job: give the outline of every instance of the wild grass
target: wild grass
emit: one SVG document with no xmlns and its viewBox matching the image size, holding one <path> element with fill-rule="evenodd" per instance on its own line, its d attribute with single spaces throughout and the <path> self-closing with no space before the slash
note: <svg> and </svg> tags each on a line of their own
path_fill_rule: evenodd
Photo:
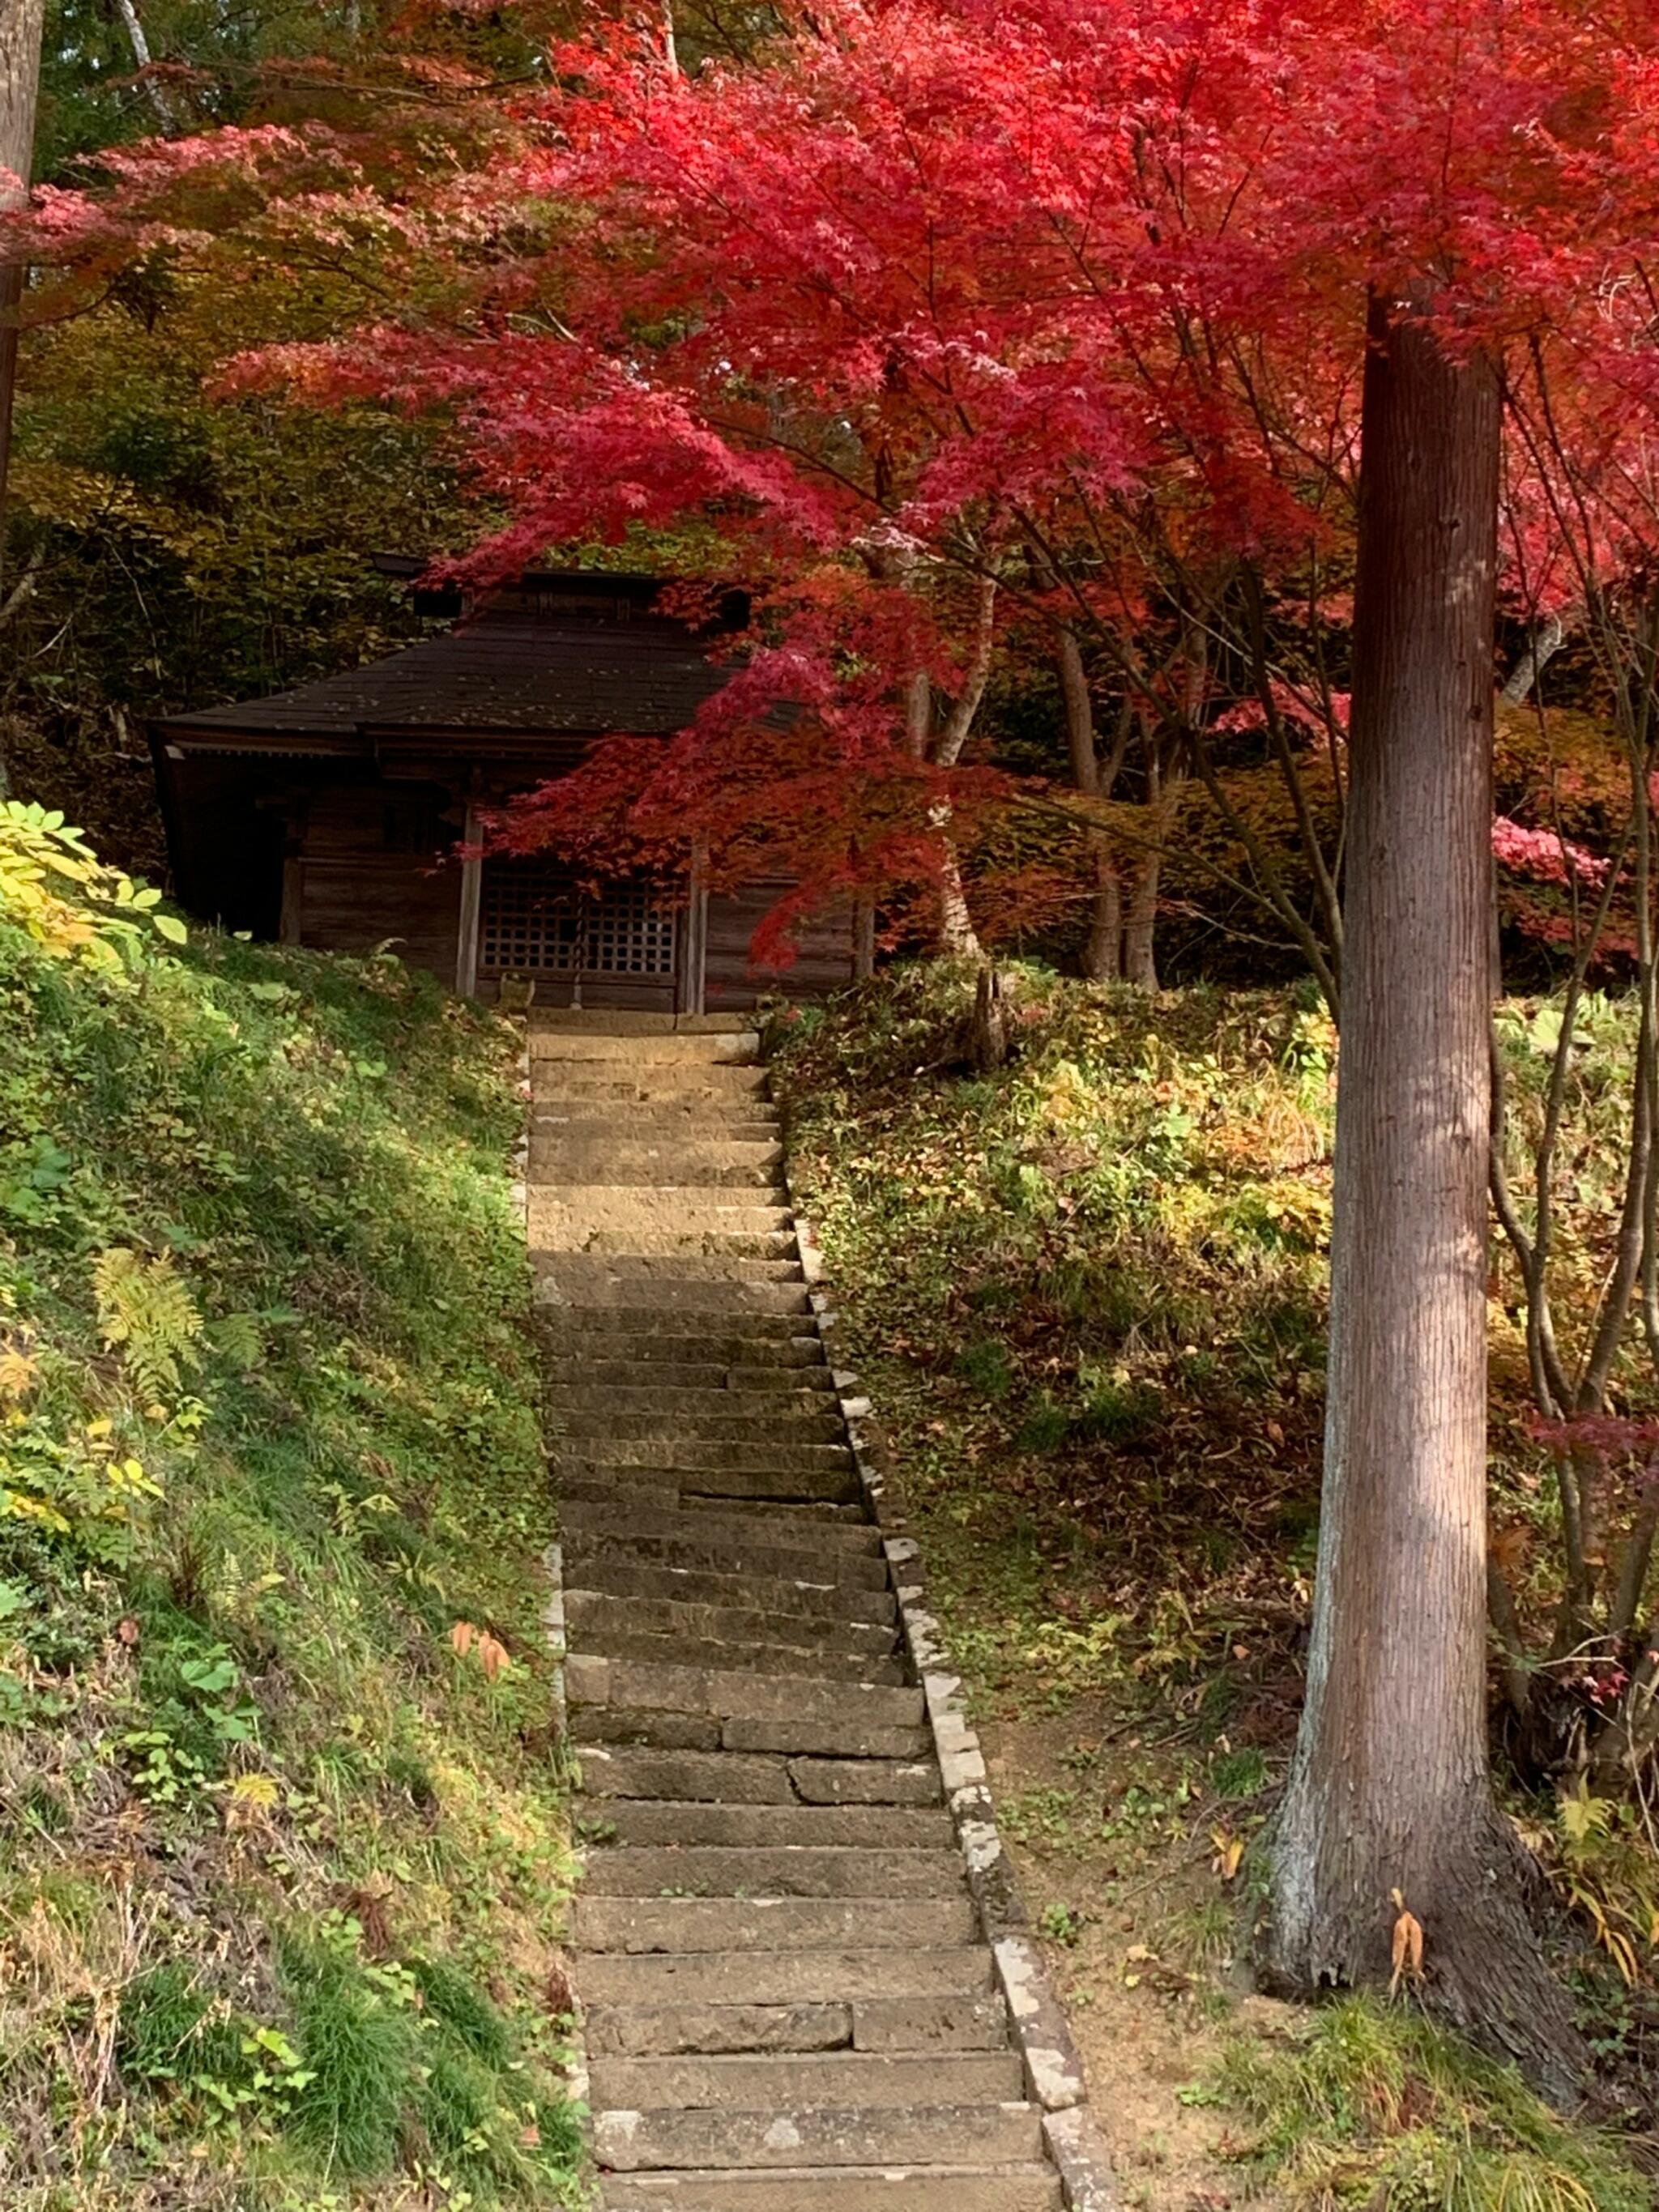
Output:
<svg viewBox="0 0 1659 2212">
<path fill-rule="evenodd" d="M 181 946 L 144 934 L 98 961 L 0 907 L 0 2162 L 7 2212 L 224 2205 L 244 2211 L 577 2202 L 577 2129 L 564 2095 L 556 1939 L 571 1868 L 538 1620 L 538 1563 L 550 1531 L 522 1246 L 510 1203 L 510 1154 L 520 1116 L 513 1039 L 382 955 L 354 961 L 264 951 L 204 932 Z M 490 1631 L 509 1656 L 495 1680 L 451 1643 L 458 1620 Z"/>
</svg>

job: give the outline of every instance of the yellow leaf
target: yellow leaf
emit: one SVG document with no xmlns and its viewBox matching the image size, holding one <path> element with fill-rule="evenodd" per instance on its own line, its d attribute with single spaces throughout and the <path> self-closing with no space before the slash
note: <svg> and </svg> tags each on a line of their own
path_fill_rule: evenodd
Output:
<svg viewBox="0 0 1659 2212">
<path fill-rule="evenodd" d="M 234 1802 L 259 1809 L 268 1809 L 277 1803 L 280 1793 L 276 1779 L 269 1774 L 254 1772 L 244 1774 L 237 1778 L 230 1793 Z"/>
<path fill-rule="evenodd" d="M 1397 1888 L 1390 1893 L 1397 1911 L 1392 1936 L 1392 1972 L 1390 1995 L 1397 1995 L 1402 1979 L 1408 1974 L 1413 1981 L 1422 1978 L 1425 1940 L 1422 1924 L 1407 1907 L 1402 1893 Z"/>
</svg>

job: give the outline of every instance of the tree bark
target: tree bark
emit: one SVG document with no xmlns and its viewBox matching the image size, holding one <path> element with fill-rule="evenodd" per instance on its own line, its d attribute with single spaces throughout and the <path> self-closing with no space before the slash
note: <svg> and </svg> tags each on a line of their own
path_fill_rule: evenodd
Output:
<svg viewBox="0 0 1659 2212">
<path fill-rule="evenodd" d="M 1389 1983 L 1398 1896 L 1426 1930 L 1426 1997 L 1456 2023 L 1518 2059 L 1556 2096 L 1572 2094 L 1578 2057 L 1563 1995 L 1541 1963 L 1522 1905 L 1522 1853 L 1489 1793 L 1486 1690 L 1486 1498 L 1489 889 L 1499 396 L 1491 363 L 1444 354 L 1419 307 L 1373 301 L 1364 384 L 1327 1435 L 1322 1523 L 1306 1700 L 1287 1794 L 1272 1842 L 1265 1963 L 1274 1983 L 1300 1990 Z"/>
<path fill-rule="evenodd" d="M 1097 747 L 1091 696 L 1080 647 L 1074 631 L 1064 628 L 1060 635 L 1058 660 L 1073 779 L 1078 792 L 1089 798 L 1109 798 L 1127 745 L 1127 720 L 1111 759 L 1103 766 Z M 1117 981 L 1122 975 L 1123 935 L 1121 886 L 1109 840 L 1103 830 L 1086 835 L 1085 848 L 1094 883 L 1081 963 L 1084 978 L 1095 981 Z"/>
<path fill-rule="evenodd" d="M 25 203 L 32 170 L 44 15 L 44 0 L 0 0 L 0 170 L 20 179 L 15 186 L 0 180 L 0 214 L 14 210 Z M 19 343 L 18 315 L 23 295 L 24 272 L 21 264 L 11 261 L 0 267 L 0 572 L 3 569 L 6 495 L 9 466 Z"/>
</svg>

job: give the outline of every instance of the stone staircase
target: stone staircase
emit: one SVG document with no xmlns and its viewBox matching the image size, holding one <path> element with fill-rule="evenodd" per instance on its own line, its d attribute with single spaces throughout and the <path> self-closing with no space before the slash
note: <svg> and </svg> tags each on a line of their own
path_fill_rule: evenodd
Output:
<svg viewBox="0 0 1659 2212">
<path fill-rule="evenodd" d="M 733 1018 L 532 1016 L 529 1234 L 544 1308 L 562 1509 L 570 1726 L 580 1759 L 587 1872 L 574 1911 L 574 1984 L 585 2010 L 594 2141 L 605 2212 L 1054 2212 L 1064 2202 L 969 1888 L 880 1538 L 872 1522 L 811 1308 L 781 1181 L 781 1142 L 753 1039 Z"/>
</svg>

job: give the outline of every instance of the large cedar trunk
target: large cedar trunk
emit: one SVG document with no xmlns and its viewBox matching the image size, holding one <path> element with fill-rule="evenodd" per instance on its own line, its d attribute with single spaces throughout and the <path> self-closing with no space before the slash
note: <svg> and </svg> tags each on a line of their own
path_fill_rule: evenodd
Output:
<svg viewBox="0 0 1659 2212">
<path fill-rule="evenodd" d="M 1489 362 L 1448 359 L 1423 319 L 1375 303 L 1364 383 L 1328 1415 L 1322 1527 L 1306 1700 L 1288 1791 L 1273 1839 L 1265 1960 L 1272 1982 L 1300 1991 L 1389 1982 L 1398 1899 L 1425 1929 L 1426 1996 L 1454 2021 L 1516 2056 L 1557 2094 L 1571 2093 L 1576 2054 L 1561 1993 L 1541 1964 L 1522 1905 L 1522 1854 L 1492 1804 L 1488 1781 L 1485 1614 L 1490 823 L 1499 398 Z"/>
</svg>

